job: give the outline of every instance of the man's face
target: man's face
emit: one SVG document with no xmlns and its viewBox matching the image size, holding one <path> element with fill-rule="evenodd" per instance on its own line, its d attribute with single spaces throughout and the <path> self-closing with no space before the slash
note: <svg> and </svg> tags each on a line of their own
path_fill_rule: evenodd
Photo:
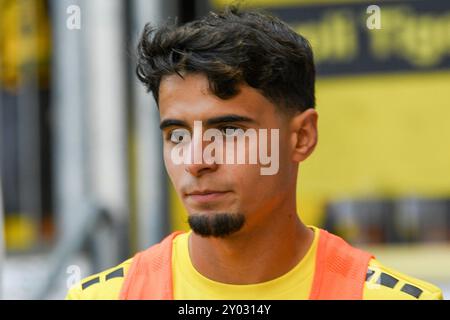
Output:
<svg viewBox="0 0 450 320">
<path fill-rule="evenodd" d="M 166 76 L 162 79 L 159 94 L 159 107 L 164 143 L 164 160 L 169 176 L 189 215 L 209 219 L 225 214 L 242 216 L 245 220 L 244 228 L 249 228 L 270 218 L 269 214 L 282 202 L 289 188 L 295 188 L 295 177 L 292 176 L 294 163 L 291 159 L 289 120 L 279 112 L 273 104 L 255 89 L 248 86 L 241 86 L 239 94 L 230 99 L 222 100 L 210 92 L 207 78 L 200 74 L 186 74 L 184 79 L 177 75 Z M 275 160 L 279 162 L 277 174 L 261 175 L 261 167 L 267 167 L 259 163 L 253 164 L 248 163 L 248 153 L 258 151 L 251 148 L 250 143 L 245 143 L 246 164 L 229 163 L 217 164 L 218 163 L 206 164 L 204 157 L 201 164 L 189 163 L 176 164 L 173 158 L 174 147 L 180 147 L 179 138 L 187 133 L 191 134 L 189 142 L 185 142 L 190 152 L 200 148 L 205 149 L 212 141 L 206 141 L 201 137 L 195 138 L 194 121 L 201 121 L 203 133 L 208 129 L 214 128 L 219 130 L 224 134 L 223 138 L 224 142 L 227 135 L 233 135 L 236 128 L 245 130 L 252 129 L 257 132 L 261 129 L 266 129 L 268 138 L 266 144 L 269 156 L 272 151 L 273 143 L 278 144 L 278 154 Z M 271 129 L 279 129 L 279 136 L 275 141 L 271 141 Z"/>
</svg>

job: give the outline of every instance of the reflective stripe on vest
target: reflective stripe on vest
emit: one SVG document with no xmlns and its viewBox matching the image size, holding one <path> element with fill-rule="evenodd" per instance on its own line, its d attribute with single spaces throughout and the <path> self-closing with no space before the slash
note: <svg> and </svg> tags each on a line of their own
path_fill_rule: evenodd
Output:
<svg viewBox="0 0 450 320">
<path fill-rule="evenodd" d="M 358 300 L 363 298 L 364 283 L 369 262 L 373 255 L 351 246 L 339 237 L 320 229 L 318 249 L 317 248 L 314 278 L 309 298 L 315 300 Z M 135 300 L 139 299 L 152 300 L 173 300 L 172 259 L 172 243 L 174 238 L 182 232 L 174 232 L 159 243 L 135 255 L 130 268 L 126 276 L 120 295 L 120 299 Z"/>
</svg>

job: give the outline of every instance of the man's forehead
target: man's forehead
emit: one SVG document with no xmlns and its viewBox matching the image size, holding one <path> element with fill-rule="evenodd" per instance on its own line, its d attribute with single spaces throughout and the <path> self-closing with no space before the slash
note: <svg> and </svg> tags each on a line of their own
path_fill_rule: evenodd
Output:
<svg viewBox="0 0 450 320">
<path fill-rule="evenodd" d="M 200 93 L 204 95 L 208 95 L 212 94 L 209 89 L 209 83 L 207 78 L 205 75 L 198 73 L 189 73 L 181 72 L 180 74 L 176 74 L 176 73 L 164 76 L 161 79 L 159 91 L 159 98 L 168 99 L 181 94 L 185 93 Z"/>
<path fill-rule="evenodd" d="M 197 116 L 201 120 L 200 118 L 218 117 L 222 114 L 236 113 L 245 116 L 257 118 L 264 115 L 266 112 L 273 111 L 274 106 L 262 95 L 257 90 L 245 85 L 241 85 L 237 95 L 228 99 L 222 99 L 213 94 L 209 88 L 209 84 L 206 76 L 199 74 L 188 74 L 181 77 L 178 75 L 172 75 L 164 77 L 160 84 L 159 107 L 161 117 Z"/>
</svg>

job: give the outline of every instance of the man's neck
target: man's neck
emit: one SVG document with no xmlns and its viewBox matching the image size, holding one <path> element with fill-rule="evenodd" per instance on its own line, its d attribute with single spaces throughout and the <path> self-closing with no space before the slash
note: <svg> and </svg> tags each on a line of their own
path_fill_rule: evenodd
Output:
<svg viewBox="0 0 450 320">
<path fill-rule="evenodd" d="M 302 223 L 295 212 L 287 214 L 272 215 L 277 218 L 263 226 L 258 226 L 257 230 L 243 230 L 227 238 L 204 238 L 194 233 L 190 234 L 189 245 L 190 256 L 195 269 L 209 279 L 227 284 L 251 284 L 265 282 L 280 277 L 296 266 L 303 258 L 312 244 L 314 233 Z"/>
</svg>

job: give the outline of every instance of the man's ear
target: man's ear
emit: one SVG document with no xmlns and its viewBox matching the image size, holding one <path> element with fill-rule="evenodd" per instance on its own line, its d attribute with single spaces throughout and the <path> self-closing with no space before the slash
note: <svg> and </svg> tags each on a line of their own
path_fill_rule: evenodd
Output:
<svg viewBox="0 0 450 320">
<path fill-rule="evenodd" d="M 313 151 L 318 141 L 318 129 L 317 125 L 318 121 L 318 114 L 315 109 L 310 108 L 294 116 L 291 120 L 290 124 L 290 128 L 292 152 L 292 160 L 296 162 L 300 162 L 305 160 Z"/>
</svg>

